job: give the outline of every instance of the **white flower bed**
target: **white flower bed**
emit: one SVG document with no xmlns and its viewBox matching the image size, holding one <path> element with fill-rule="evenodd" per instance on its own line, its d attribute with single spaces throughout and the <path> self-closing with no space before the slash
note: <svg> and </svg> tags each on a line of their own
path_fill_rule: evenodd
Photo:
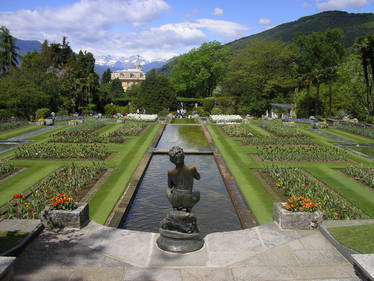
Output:
<svg viewBox="0 0 374 281">
<path fill-rule="evenodd" d="M 157 120 L 158 116 L 157 114 L 128 114 L 125 118 L 129 120 L 138 121 L 152 122 Z"/>
<path fill-rule="evenodd" d="M 226 123 L 224 124 L 231 123 L 241 123 L 242 121 L 242 117 L 239 115 L 210 115 L 210 120 L 214 123 L 219 123 L 217 124 Z"/>
</svg>

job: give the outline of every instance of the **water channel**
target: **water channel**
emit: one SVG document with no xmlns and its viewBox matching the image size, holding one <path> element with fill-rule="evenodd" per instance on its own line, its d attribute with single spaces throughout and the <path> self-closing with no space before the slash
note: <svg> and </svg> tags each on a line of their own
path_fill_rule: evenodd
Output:
<svg viewBox="0 0 374 281">
<path fill-rule="evenodd" d="M 195 180 L 194 185 L 194 190 L 199 190 L 201 195 L 200 201 L 195 206 L 192 211 L 198 216 L 198 225 L 203 235 L 214 232 L 228 231 L 241 229 L 240 223 L 217 166 L 213 155 L 185 155 L 185 165 L 194 165 L 200 173 L 201 177 L 199 181 Z M 154 154 L 141 182 L 133 203 L 123 224 L 122 227 L 127 229 L 152 232 L 158 232 L 160 222 L 165 216 L 167 212 L 171 207 L 166 197 L 165 193 L 167 186 L 167 171 L 175 167 L 170 161 L 167 154 L 163 155 Z M 191 125 L 167 125 L 157 147 L 161 149 L 170 148 L 175 145 L 179 145 L 185 149 L 196 149 L 207 148 L 208 144 L 202 131 L 201 126 Z"/>
</svg>

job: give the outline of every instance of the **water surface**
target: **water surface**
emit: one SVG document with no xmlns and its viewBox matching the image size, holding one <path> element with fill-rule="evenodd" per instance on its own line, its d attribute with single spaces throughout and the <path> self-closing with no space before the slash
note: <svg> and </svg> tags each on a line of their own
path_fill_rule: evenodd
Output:
<svg viewBox="0 0 374 281">
<path fill-rule="evenodd" d="M 205 148 L 209 147 L 203 132 L 201 126 L 191 125 L 171 125 L 167 125 L 159 142 L 156 148 L 170 148 L 177 145 L 185 149 L 200 148 Z"/>
<path fill-rule="evenodd" d="M 201 176 L 200 181 L 194 180 L 194 190 L 200 190 L 200 201 L 193 207 L 192 212 L 197 215 L 197 220 L 200 230 L 203 235 L 214 232 L 237 230 L 241 229 L 239 221 L 225 186 L 214 159 L 212 155 L 186 155 L 185 160 L 186 165 L 194 165 L 197 169 Z M 158 232 L 161 220 L 165 217 L 171 206 L 166 197 L 167 179 L 167 171 L 175 167 L 169 160 L 168 155 L 154 155 L 146 171 L 128 215 L 122 227 L 128 229 L 152 232 Z"/>
</svg>

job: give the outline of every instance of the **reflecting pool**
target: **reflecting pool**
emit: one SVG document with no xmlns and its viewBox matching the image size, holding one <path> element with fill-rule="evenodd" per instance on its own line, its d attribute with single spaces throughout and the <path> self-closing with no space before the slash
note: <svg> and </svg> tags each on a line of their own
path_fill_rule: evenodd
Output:
<svg viewBox="0 0 374 281">
<path fill-rule="evenodd" d="M 178 145 L 185 149 L 198 148 L 205 148 L 209 147 L 203 132 L 201 126 L 195 125 L 174 125 L 171 124 L 167 125 L 159 142 L 156 148 L 170 148 L 174 146 Z"/>
</svg>

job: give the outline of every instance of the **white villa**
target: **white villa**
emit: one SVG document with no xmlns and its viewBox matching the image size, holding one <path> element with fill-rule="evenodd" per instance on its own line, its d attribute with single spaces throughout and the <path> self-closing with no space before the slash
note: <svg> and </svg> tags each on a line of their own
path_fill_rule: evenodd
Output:
<svg viewBox="0 0 374 281">
<path fill-rule="evenodd" d="M 121 81 L 123 89 L 125 91 L 132 86 L 136 84 L 138 84 L 145 80 L 146 75 L 145 74 L 142 69 L 140 64 L 139 55 L 138 58 L 136 65 L 136 69 L 129 69 L 117 71 L 111 73 L 111 80 L 117 79 L 117 78 Z"/>
</svg>

